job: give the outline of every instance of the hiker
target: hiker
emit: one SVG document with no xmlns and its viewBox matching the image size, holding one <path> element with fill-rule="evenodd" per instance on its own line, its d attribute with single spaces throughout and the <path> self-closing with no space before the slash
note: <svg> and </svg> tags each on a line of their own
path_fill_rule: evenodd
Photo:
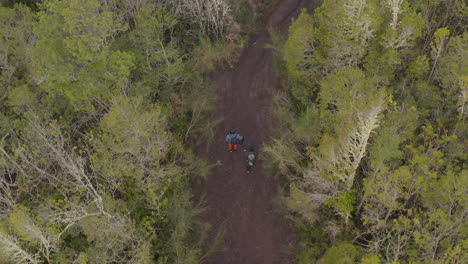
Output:
<svg viewBox="0 0 468 264">
<path fill-rule="evenodd" d="M 255 153 L 253 149 L 249 149 L 251 150 L 247 153 L 246 159 L 247 163 L 247 173 L 250 173 L 254 165 L 254 163 L 256 159 L 257 158 Z"/>
<path fill-rule="evenodd" d="M 230 152 L 234 151 L 238 149 L 238 145 L 242 144 L 244 139 L 243 136 L 240 135 L 234 131 L 231 131 L 226 137 L 226 141 L 228 144 L 228 149 Z"/>
</svg>

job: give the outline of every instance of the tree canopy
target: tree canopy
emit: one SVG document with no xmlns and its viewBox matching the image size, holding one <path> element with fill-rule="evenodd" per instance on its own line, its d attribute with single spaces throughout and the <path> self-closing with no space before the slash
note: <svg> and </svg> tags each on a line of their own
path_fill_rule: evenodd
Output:
<svg viewBox="0 0 468 264">
<path fill-rule="evenodd" d="M 466 62 L 466 25 L 467 5 L 462 1 L 362 0 L 325 0 L 312 14 L 305 10 L 292 23 L 284 49 L 285 80 L 288 100 L 280 100 L 277 125 L 281 131 L 276 137 L 272 146 L 265 147 L 273 161 L 290 180 L 290 187 L 285 198 L 289 210 L 298 213 L 304 226 L 319 226 L 325 234 L 317 232 L 317 237 L 307 239 L 328 241 L 328 246 L 319 248 L 306 240 L 299 256 L 315 250 L 321 250 L 307 258 L 299 257 L 299 263 L 464 263 L 467 238 L 466 223 L 468 219 L 467 196 L 467 126 L 466 77 L 468 73 Z"/>
</svg>

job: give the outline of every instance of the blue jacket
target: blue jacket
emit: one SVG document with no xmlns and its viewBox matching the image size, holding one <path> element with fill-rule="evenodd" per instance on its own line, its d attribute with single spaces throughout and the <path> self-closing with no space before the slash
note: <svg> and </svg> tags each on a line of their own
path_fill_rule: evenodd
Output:
<svg viewBox="0 0 468 264">
<path fill-rule="evenodd" d="M 228 134 L 226 137 L 226 142 L 238 144 L 241 144 L 243 140 L 243 137 L 237 133 L 233 133 L 235 134 Z"/>
</svg>

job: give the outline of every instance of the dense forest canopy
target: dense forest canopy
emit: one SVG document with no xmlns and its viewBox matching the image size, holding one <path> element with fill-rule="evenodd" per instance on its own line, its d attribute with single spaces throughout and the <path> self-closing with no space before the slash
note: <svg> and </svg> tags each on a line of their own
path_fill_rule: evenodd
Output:
<svg viewBox="0 0 468 264">
<path fill-rule="evenodd" d="M 5 0 L 0 7 L 0 263 L 201 263 L 216 243 L 207 239 L 209 226 L 198 218 L 204 208 L 192 200 L 190 176 L 206 175 L 211 165 L 196 156 L 190 146 L 202 141 L 211 143 L 217 120 L 213 119 L 214 92 L 204 75 L 222 65 L 232 67 L 251 33 L 257 29 L 260 19 L 276 1 L 218 0 Z M 271 143 L 264 148 L 271 166 L 289 180 L 283 201 L 298 229 L 300 240 L 293 246 L 297 263 L 369 263 L 465 263 L 468 258 L 468 35 L 467 30 L 468 6 L 464 0 L 321 0 L 314 11 L 303 10 L 293 22 L 285 39 L 271 30 L 280 87 L 275 103 L 276 131 Z"/>
<path fill-rule="evenodd" d="M 468 131 L 468 38 L 467 25 L 468 7 L 465 1 L 399 0 L 323 0 L 321 5 L 311 14 L 304 10 L 291 26 L 280 57 L 284 60 L 282 77 L 287 80 L 285 92 L 277 102 L 278 132 L 273 145 L 266 148 L 276 167 L 291 180 L 286 202 L 291 211 L 301 214 L 302 248 L 296 261 L 303 263 L 465 263 L 468 258 L 468 169 L 467 165 Z"/>
<path fill-rule="evenodd" d="M 208 137 L 214 123 L 208 118 L 213 104 L 211 87 L 203 78 L 203 74 L 225 61 L 232 63 L 242 47 L 247 33 L 253 30 L 256 14 L 249 14 L 251 22 L 246 18 L 245 1 L 236 3 L 214 0 L 202 1 L 198 6 L 192 1 L 65 0 L 23 1 L 7 0 L 0 8 L 0 263 L 199 263 L 207 252 L 205 242 L 208 226 L 197 219 L 202 210 L 192 199 L 188 175 L 203 175 L 208 169 L 207 163 L 196 157 L 183 143 L 192 141 L 193 137 Z"/>
</svg>

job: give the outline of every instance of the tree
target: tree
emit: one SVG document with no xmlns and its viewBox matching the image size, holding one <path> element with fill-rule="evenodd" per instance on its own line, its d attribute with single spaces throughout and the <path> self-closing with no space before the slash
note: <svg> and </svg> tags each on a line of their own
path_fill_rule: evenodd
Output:
<svg viewBox="0 0 468 264">
<path fill-rule="evenodd" d="M 433 262 L 444 258 L 444 253 L 451 249 L 447 245 L 454 245 L 464 237 L 462 230 L 464 225 L 468 219 L 468 192 L 466 188 L 468 184 L 468 170 L 465 169 L 458 173 L 450 170 L 436 179 L 432 179 L 426 183 L 422 192 L 423 206 L 428 209 L 422 216 L 423 221 L 421 230 L 415 234 L 415 240 L 421 251 L 420 257 L 422 261 L 426 261 Z"/>
<path fill-rule="evenodd" d="M 303 9 L 296 20 L 294 20 L 289 29 L 289 35 L 285 47 L 285 54 L 286 66 L 289 80 L 292 84 L 290 88 L 292 94 L 295 99 L 305 103 L 311 97 L 313 90 L 314 78 L 312 77 L 316 75 L 321 71 L 318 64 L 320 53 L 317 49 L 318 43 L 316 40 L 316 30 L 313 26 L 313 18 Z"/>
<path fill-rule="evenodd" d="M 160 97 L 167 98 L 173 91 L 173 87 L 188 79 L 183 61 L 183 57 L 178 49 L 176 45 L 178 41 L 174 33 L 175 29 L 179 22 L 162 4 L 151 4 L 142 8 L 135 18 L 135 28 L 130 35 L 130 39 L 136 48 L 140 67 L 140 71 L 144 74 L 143 79 L 146 86 L 156 86 L 159 88 L 156 92 Z"/>
<path fill-rule="evenodd" d="M 380 115 L 386 107 L 385 91 L 375 88 L 360 69 L 348 68 L 328 75 L 321 83 L 320 102 L 321 124 L 323 135 L 317 148 L 309 147 L 308 155 L 311 162 L 310 167 L 304 170 L 297 184 L 297 193 L 303 193 L 299 195 L 314 205 L 313 207 L 318 208 L 326 202 L 335 209 L 338 214 L 347 222 L 353 209 L 354 199 L 350 191 L 353 185 L 357 169 L 366 153 L 367 145 L 371 134 L 379 125 Z"/>
<path fill-rule="evenodd" d="M 199 25 L 204 34 L 211 33 L 218 37 L 222 36 L 226 29 L 233 21 L 230 5 L 224 0 L 197 0 L 193 1 L 189 0 L 167 0 L 174 8 L 176 14 L 182 18 L 191 20 Z"/>
<path fill-rule="evenodd" d="M 444 88 L 443 91 L 446 95 L 448 100 L 455 101 L 454 103 L 460 119 L 467 117 L 468 97 L 468 63 L 464 59 L 468 54 L 468 33 L 464 32 L 462 35 L 453 37 L 448 41 L 446 51 L 442 54 L 438 56 L 438 58 L 433 67 L 434 79 L 440 82 L 441 86 Z"/>
<path fill-rule="evenodd" d="M 196 221 L 201 209 L 192 200 L 187 172 L 194 168 L 192 153 L 184 153 L 182 139 L 196 128 L 211 102 L 211 89 L 207 89 L 200 73 L 193 62 L 210 51 L 200 40 L 200 32 L 207 34 L 206 42 L 217 38 L 216 48 L 221 52 L 226 31 L 232 20 L 230 8 L 224 1 L 201 1 L 199 7 L 189 1 L 59 0 L 29 1 L 10 1 L 0 8 L 0 133 L 0 263 L 199 263 L 203 257 L 203 249 L 208 225 Z M 188 130 L 185 123 L 191 114 L 193 118 Z M 26 3 L 30 8 L 13 2 Z"/>
<path fill-rule="evenodd" d="M 340 243 L 329 248 L 325 254 L 318 262 L 318 264 L 349 264 L 356 263 L 357 259 L 360 254 L 359 249 L 353 245 L 349 243 Z"/>
<path fill-rule="evenodd" d="M 100 125 L 102 132 L 97 140 L 92 141 L 97 150 L 92 159 L 93 169 L 101 174 L 112 188 L 123 190 L 127 185 L 136 184 L 138 189 L 129 191 L 148 193 L 143 202 L 146 207 L 159 211 L 160 201 L 171 184 L 179 179 L 183 169 L 173 163 L 170 155 L 177 155 L 177 144 L 167 130 L 167 118 L 162 107 L 145 103 L 142 97 L 127 97 L 121 96 L 115 98 L 109 111 L 102 119 Z"/>
<path fill-rule="evenodd" d="M 317 40 L 320 44 L 319 50 L 323 57 L 323 61 L 319 62 L 325 67 L 325 71 L 345 66 L 356 66 L 358 62 L 362 59 L 369 42 L 374 36 L 380 25 L 381 19 L 378 13 L 377 1 L 371 0 L 347 1 L 349 0 L 332 0 L 323 2 L 321 7 L 316 10 L 316 24 L 318 25 L 316 34 Z"/>
<path fill-rule="evenodd" d="M 417 186 L 421 185 L 423 180 L 418 180 L 408 166 L 399 166 L 405 158 L 405 154 L 402 144 L 412 137 L 413 133 L 416 128 L 417 116 L 415 109 L 406 109 L 399 107 L 394 111 L 387 113 L 381 126 L 376 131 L 376 135 L 373 139 L 369 148 L 369 157 L 370 165 L 364 183 L 362 201 L 364 209 L 360 216 L 364 225 L 367 226 L 368 232 L 380 232 L 388 227 L 389 219 L 399 211 L 404 210 L 408 202 L 418 190 Z"/>
<path fill-rule="evenodd" d="M 415 39 L 421 37 L 423 32 L 424 21 L 421 15 L 416 13 L 412 8 L 408 6 L 407 2 L 403 0 L 387 0 L 386 3 L 392 14 L 392 19 L 389 26 L 386 30 L 384 37 L 384 47 L 398 50 L 412 47 L 415 43 Z"/>
<path fill-rule="evenodd" d="M 366 256 L 361 259 L 361 264 L 381 264 L 381 262 L 379 256 L 373 255 L 369 256 Z"/>
<path fill-rule="evenodd" d="M 390 99 L 388 110 L 382 120 L 381 126 L 375 131 L 375 135 L 370 143 L 369 150 L 369 159 L 372 170 L 368 173 L 371 179 L 375 174 L 383 171 L 387 171 L 388 168 L 393 168 L 404 160 L 405 156 L 404 148 L 404 144 L 413 137 L 413 135 L 418 126 L 419 111 L 414 107 L 410 107 L 403 105 L 399 105 L 394 100 Z"/>
<path fill-rule="evenodd" d="M 80 223 L 87 238 L 94 245 L 87 254 L 89 261 L 96 263 L 151 263 L 151 256 L 149 238 L 148 233 L 135 227 L 134 223 L 126 217 L 121 217 L 93 216 L 81 220 Z"/>
<path fill-rule="evenodd" d="M 396 170 L 391 172 L 385 171 L 377 171 L 372 177 L 365 180 L 364 188 L 365 192 L 363 197 L 364 203 L 364 211 L 361 216 L 364 222 L 364 225 L 368 226 L 368 232 L 373 233 L 378 233 L 387 230 L 389 227 L 389 221 L 398 211 L 405 210 L 407 202 L 418 192 L 417 184 L 421 184 L 407 167 L 401 167 Z"/>
<path fill-rule="evenodd" d="M 422 47 L 425 51 L 435 37 L 434 33 L 439 29 L 444 27 L 457 34 L 463 32 L 464 19 L 465 19 L 468 11 L 466 3 L 463 1 L 458 0 L 436 1 L 424 1 L 412 1 L 415 8 L 419 9 L 425 20 L 426 34 L 425 42 Z"/>
<path fill-rule="evenodd" d="M 324 120 L 330 120 L 326 126 L 326 131 L 330 131 L 328 135 L 324 136 L 317 150 L 318 154 L 316 161 L 316 165 L 324 178 L 343 184 L 344 189 L 350 189 L 354 181 L 355 172 L 364 156 L 369 138 L 372 131 L 377 128 L 381 113 L 385 108 L 386 103 L 385 92 L 381 89 L 376 89 L 367 81 L 363 72 L 356 69 L 350 68 L 327 76 L 322 83 L 320 96 L 321 100 L 320 104 L 322 111 Z"/>
<path fill-rule="evenodd" d="M 429 79 L 431 79 L 435 69 L 436 69 L 438 61 L 441 56 L 445 50 L 446 48 L 446 44 L 448 40 L 451 31 L 446 28 L 439 28 L 434 34 L 434 38 L 431 44 L 431 58 L 433 62 L 432 65 L 432 69 L 430 75 L 429 74 Z"/>
<path fill-rule="evenodd" d="M 388 261 L 398 261 L 405 257 L 409 245 L 415 242 L 420 245 L 425 247 L 421 256 L 432 256 L 432 259 L 418 257 L 423 262 L 434 261 L 440 239 L 447 239 L 453 241 L 452 245 L 458 241 L 457 229 L 462 221 L 466 218 L 466 210 L 463 199 L 457 195 L 465 195 L 461 189 L 454 187 L 455 183 L 463 187 L 465 178 L 464 172 L 458 173 L 451 171 L 444 173 L 444 168 L 450 164 L 450 157 L 445 157 L 440 149 L 457 138 L 434 133 L 432 126 L 428 125 L 423 127 L 423 132 L 419 137 L 424 142 L 412 143 L 415 145 L 404 148 L 404 152 L 408 165 L 398 166 L 401 160 L 389 161 L 372 164 L 379 165 L 370 172 L 371 176 L 364 180 L 364 193 L 362 200 L 364 209 L 361 216 L 366 229 L 359 237 L 374 254 L 379 253 L 385 256 Z M 437 190 L 440 194 L 435 194 L 428 190 L 436 185 L 438 189 L 443 187 L 445 191 Z M 442 203 L 436 205 L 424 200 L 428 197 Z M 422 198 L 423 204 L 416 202 L 416 198 Z M 462 181 L 457 183 L 451 182 L 455 179 Z M 446 208 L 448 215 L 440 208 Z M 438 222 L 433 227 L 433 221 Z M 426 224 L 429 218 L 430 224 Z"/>
<path fill-rule="evenodd" d="M 349 234 L 356 232 L 354 243 L 368 250 L 369 257 L 361 259 L 361 263 L 462 263 L 466 237 L 462 222 L 466 220 L 466 186 L 465 155 L 463 151 L 467 135 L 465 127 L 467 112 L 466 35 L 463 29 L 463 17 L 467 9 L 463 1 L 420 1 L 388 0 L 376 1 L 324 1 L 312 17 L 303 11 L 291 26 L 284 52 L 288 74 L 288 88 L 292 98 L 289 108 L 294 109 L 282 125 L 281 141 L 277 140 L 274 147 L 268 148 L 283 173 L 289 176 L 291 180 L 287 201 L 289 208 L 297 212 L 310 224 L 320 220 L 337 222 L 337 214 L 344 224 L 336 228 L 347 229 L 337 238 L 349 242 Z M 336 250 L 322 258 L 338 264 L 340 252 Z M 283 155 L 282 149 L 293 149 L 297 155 Z M 350 264 L 359 261 L 346 259 Z"/>
<path fill-rule="evenodd" d="M 107 10 L 117 14 L 120 17 L 124 18 L 126 22 L 132 22 L 136 15 L 140 10 L 142 8 L 149 4 L 147 0 L 99 0 L 102 6 L 107 8 Z"/>
<path fill-rule="evenodd" d="M 57 239 L 73 228 L 79 226 L 93 246 L 86 258 L 98 262 L 106 262 L 125 263 L 138 261 L 149 263 L 149 243 L 145 240 L 150 236 L 139 228 L 127 217 L 119 216 L 126 213 L 125 209 L 118 206 L 119 201 L 113 199 L 105 190 L 109 189 L 107 175 L 97 176 L 95 172 L 89 171 L 84 167 L 89 167 L 83 158 L 83 153 L 74 153 L 78 148 L 68 148 L 64 135 L 54 122 L 49 119 L 46 126 L 42 120 L 33 114 L 29 113 L 31 119 L 27 124 L 29 133 L 21 133 L 20 139 L 29 142 L 36 142 L 32 145 L 21 144 L 13 149 L 15 156 L 11 155 L 5 150 L 1 149 L 4 156 L 9 162 L 15 165 L 15 170 L 18 174 L 17 181 L 25 193 L 32 192 L 57 191 L 56 198 L 45 199 L 39 194 L 35 201 L 41 205 L 37 212 L 53 226 L 53 236 L 43 232 L 50 229 L 43 226 L 38 227 L 26 214 L 24 209 L 16 209 L 9 215 L 10 225 L 16 236 L 28 242 L 41 256 L 51 261 L 52 254 L 57 248 Z M 156 191 L 149 185 L 146 190 L 152 194 Z M 109 241 L 116 241 L 111 245 Z"/>
<path fill-rule="evenodd" d="M 288 76 L 292 81 L 292 88 L 293 96 L 298 100 L 304 102 L 304 97 L 309 98 L 313 93 L 317 83 L 325 75 L 336 69 L 357 66 L 365 56 L 368 45 L 375 36 L 381 24 L 381 18 L 378 14 L 378 1 L 368 0 L 351 1 L 347 0 L 328 0 L 323 3 L 321 7 L 317 8 L 313 18 L 304 11 L 300 15 L 291 25 L 288 39 L 285 45 L 285 55 L 287 63 Z"/>
<path fill-rule="evenodd" d="M 9 215 L 7 219 L 9 230 L 21 241 L 30 248 L 34 249 L 37 255 L 49 262 L 51 261 L 52 255 L 58 248 L 58 233 L 55 228 L 45 223 L 44 218 L 40 224 L 41 219 L 36 220 L 32 218 L 27 208 L 20 206 L 16 206 L 13 211 Z"/>
<path fill-rule="evenodd" d="M 71 103 L 72 111 L 85 110 L 92 111 L 96 104 L 105 105 L 111 96 L 118 93 L 124 88 L 121 84 L 126 82 L 133 66 L 131 55 L 118 51 L 110 52 L 108 44 L 117 33 L 126 30 L 126 25 L 111 12 L 104 10 L 97 0 L 93 0 L 84 2 L 75 0 L 66 2 L 51 0 L 43 3 L 43 9 L 38 15 L 39 20 L 33 29 L 38 39 L 34 52 L 33 69 L 32 75 L 36 85 L 40 86 L 50 97 L 63 100 L 62 96 Z"/>
<path fill-rule="evenodd" d="M 39 264 L 40 262 L 37 255 L 32 254 L 27 252 L 20 246 L 18 241 L 14 237 L 10 236 L 0 229 L 0 260 L 4 263 L 15 263 L 24 264 L 28 263 L 35 264 Z"/>
<path fill-rule="evenodd" d="M 103 203 L 103 199 L 100 190 L 96 184 L 97 176 L 87 172 L 85 161 L 80 157 L 73 153 L 69 147 L 61 130 L 53 120 L 47 119 L 47 126 L 44 120 L 31 111 L 28 115 L 30 119 L 25 122 L 25 129 L 17 139 L 16 146 L 12 148 L 13 155 L 9 153 L 4 149 L 0 148 L 4 158 L 11 163 L 17 175 L 16 183 L 18 182 L 22 192 L 33 194 L 44 190 L 58 190 L 61 196 L 69 202 L 62 204 L 63 207 L 56 207 L 56 213 L 52 213 L 51 218 L 56 218 L 58 222 L 65 225 L 63 232 L 75 224 L 82 218 L 94 215 L 109 215 Z M 91 213 L 83 207 L 88 207 L 93 204 L 96 210 Z M 80 201 L 79 205 L 73 205 L 73 197 Z M 33 142 L 36 144 L 29 144 Z"/>
<path fill-rule="evenodd" d="M 12 8 L 0 7 L 0 77 L 0 89 L 3 91 L 0 97 L 0 102 L 4 103 L 7 95 L 7 91 L 11 88 L 13 82 L 18 79 L 21 79 L 27 71 L 27 66 L 30 61 L 30 51 L 36 42 L 36 38 L 32 32 L 31 26 L 35 21 L 35 16 L 26 6 L 20 5 L 16 5 Z"/>
<path fill-rule="evenodd" d="M 3 148 L 0 148 L 0 175 L 4 175 L 0 179 L 0 216 L 9 214 L 16 204 L 18 198 L 18 194 L 13 190 L 16 186 L 15 179 L 15 173 L 16 173 L 14 168 L 8 160 L 4 158 Z M 5 142 L 0 142 L 1 145 Z"/>
</svg>

